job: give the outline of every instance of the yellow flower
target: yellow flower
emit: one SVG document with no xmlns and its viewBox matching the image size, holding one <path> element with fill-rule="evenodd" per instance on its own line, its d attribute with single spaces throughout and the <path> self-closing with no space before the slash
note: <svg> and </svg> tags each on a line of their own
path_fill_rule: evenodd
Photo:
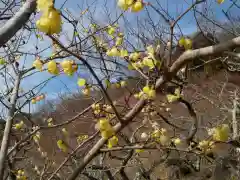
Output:
<svg viewBox="0 0 240 180">
<path fill-rule="evenodd" d="M 112 128 L 110 124 L 108 119 L 104 118 L 101 118 L 99 121 L 99 126 L 100 130 L 104 130 L 111 129 Z"/>
<path fill-rule="evenodd" d="M 137 12 L 141 11 L 144 7 L 144 4 L 140 1 L 139 0 L 137 1 L 132 5 L 131 10 L 133 12 Z"/>
<path fill-rule="evenodd" d="M 61 18 L 60 11 L 55 9 L 56 8 L 49 8 L 48 10 L 43 12 L 43 14 L 40 18 L 36 23 L 37 28 L 41 31 L 51 35 L 56 33 L 56 34 L 60 33 L 61 29 Z"/>
<path fill-rule="evenodd" d="M 97 110 L 95 109 L 100 109 L 100 104 L 98 103 L 94 103 L 93 105 L 92 103 L 92 107 L 91 105 L 92 109 Z"/>
<path fill-rule="evenodd" d="M 47 119 L 48 124 L 49 123 L 53 122 L 53 118 L 48 118 L 50 119 Z"/>
<path fill-rule="evenodd" d="M 206 151 L 210 148 L 210 144 L 208 143 L 211 143 L 207 140 L 202 140 L 204 141 L 200 141 L 198 145 L 198 146 L 202 151 Z"/>
<path fill-rule="evenodd" d="M 118 1 L 117 5 L 123 10 L 125 11 L 126 10 L 130 7 L 134 0 L 118 0 Z"/>
<path fill-rule="evenodd" d="M 6 62 L 4 58 L 0 57 L 0 65 L 4 65 Z"/>
<path fill-rule="evenodd" d="M 179 41 L 179 44 L 182 48 L 183 47 L 187 50 L 192 48 L 192 40 L 188 38 L 181 37 Z"/>
<path fill-rule="evenodd" d="M 154 59 L 151 57 L 148 56 L 143 58 L 143 63 L 142 61 L 143 65 L 144 65 L 148 67 L 150 68 L 148 69 L 152 69 L 158 66 L 160 62 L 155 59 Z"/>
<path fill-rule="evenodd" d="M 161 135 L 158 139 L 159 142 L 163 145 L 168 145 L 170 141 L 170 138 L 166 135 Z"/>
<path fill-rule="evenodd" d="M 178 87 L 175 91 L 174 95 L 170 94 L 169 94 L 166 96 L 169 103 L 175 102 L 176 101 L 180 98 L 181 98 L 180 90 Z"/>
<path fill-rule="evenodd" d="M 49 62 L 48 62 L 47 66 L 48 70 L 48 72 L 52 74 L 57 75 L 59 74 L 59 70 L 57 66 L 57 63 L 53 60 Z"/>
<path fill-rule="evenodd" d="M 192 47 L 192 40 L 187 38 L 186 40 L 185 38 L 185 42 L 184 46 L 186 50 L 193 48 Z"/>
<path fill-rule="evenodd" d="M 120 56 L 120 53 L 118 49 L 114 46 L 115 47 L 113 47 L 109 50 L 107 50 L 106 54 L 109 56 Z"/>
<path fill-rule="evenodd" d="M 219 4 L 222 4 L 225 0 L 217 0 L 218 5 Z"/>
<path fill-rule="evenodd" d="M 155 52 L 155 51 L 152 45 L 148 46 L 147 46 L 146 50 L 147 48 L 147 52 L 148 54 L 152 54 L 152 56 Z"/>
<path fill-rule="evenodd" d="M 156 97 L 156 91 L 152 88 L 148 87 L 150 86 L 146 86 L 143 88 L 143 92 L 147 95 L 149 99 L 152 99 Z"/>
<path fill-rule="evenodd" d="M 222 124 L 222 125 L 214 129 L 213 138 L 215 141 L 227 141 L 229 136 L 230 130 L 229 126 L 226 124 Z"/>
<path fill-rule="evenodd" d="M 183 37 L 181 37 L 179 41 L 179 44 L 182 48 L 185 44 L 185 38 Z"/>
<path fill-rule="evenodd" d="M 112 87 L 118 88 L 117 89 L 121 87 L 121 84 L 117 82 L 117 83 L 112 84 Z"/>
<path fill-rule="evenodd" d="M 107 30 L 107 32 L 109 35 L 113 35 L 115 32 L 115 27 L 109 26 Z"/>
<path fill-rule="evenodd" d="M 113 129 L 107 129 L 109 130 L 105 130 L 101 131 L 101 136 L 106 139 L 107 139 L 113 135 L 114 135 L 114 133 Z"/>
<path fill-rule="evenodd" d="M 120 81 L 120 83 L 121 87 L 125 87 L 127 84 L 127 82 L 125 81 Z"/>
<path fill-rule="evenodd" d="M 86 82 L 86 80 L 82 78 L 79 78 L 78 80 L 78 84 L 80 87 L 85 86 Z"/>
<path fill-rule="evenodd" d="M 36 104 L 36 99 L 34 97 L 31 101 L 32 104 Z"/>
<path fill-rule="evenodd" d="M 40 137 L 36 135 L 34 137 L 33 135 L 33 140 L 37 143 L 39 143 L 40 139 Z"/>
<path fill-rule="evenodd" d="M 127 57 L 128 55 L 128 51 L 124 49 L 121 49 L 120 52 L 120 57 Z"/>
<path fill-rule="evenodd" d="M 33 68 L 34 66 L 37 70 L 42 71 L 43 66 L 43 62 L 38 58 L 33 62 Z"/>
<path fill-rule="evenodd" d="M 160 137 L 161 133 L 161 131 L 160 130 L 157 130 L 153 131 L 154 132 L 150 135 L 154 138 L 156 138 Z"/>
<path fill-rule="evenodd" d="M 67 152 L 67 145 L 62 141 L 64 140 L 58 140 L 57 143 L 58 148 L 62 151 L 65 152 Z"/>
<path fill-rule="evenodd" d="M 77 137 L 77 142 L 80 143 L 84 140 L 88 138 L 88 135 L 81 135 Z"/>
<path fill-rule="evenodd" d="M 121 37 L 117 37 L 116 42 L 115 41 L 116 46 L 118 46 L 122 45 L 123 42 L 123 38 Z"/>
<path fill-rule="evenodd" d="M 131 53 L 129 57 L 129 59 L 133 61 L 137 61 L 140 57 L 140 53 L 136 52 L 132 53 Z"/>
<path fill-rule="evenodd" d="M 73 62 L 70 60 L 65 60 L 61 62 L 61 65 L 65 74 L 70 75 L 74 74 L 73 73 L 73 69 L 72 66 Z"/>
<path fill-rule="evenodd" d="M 176 145 L 180 145 L 182 142 L 180 138 L 175 138 L 173 141 L 174 144 Z"/>
<path fill-rule="evenodd" d="M 53 7 L 54 3 L 53 5 L 53 0 L 37 0 L 37 10 L 40 11 L 44 11 L 48 9 L 49 7 Z"/>
<path fill-rule="evenodd" d="M 115 136 L 114 136 L 108 140 L 108 148 L 112 148 L 113 146 L 117 145 L 118 141 L 118 138 Z"/>
<path fill-rule="evenodd" d="M 62 131 L 65 136 L 68 136 L 68 130 L 67 132 L 66 128 L 62 128 Z"/>
<path fill-rule="evenodd" d="M 143 89 L 143 92 L 147 94 L 150 90 L 150 87 L 149 86 L 145 86 Z"/>
<path fill-rule="evenodd" d="M 23 125 L 24 127 L 24 122 L 23 121 L 19 121 L 21 122 L 17 123 L 14 125 L 13 126 L 14 129 L 18 130 L 22 129 Z"/>
<path fill-rule="evenodd" d="M 102 137 L 107 139 L 108 138 L 115 134 L 114 130 L 110 123 L 109 124 L 109 120 L 105 118 L 101 118 L 98 123 L 98 129 L 100 130 L 101 134 Z"/>
<path fill-rule="evenodd" d="M 136 149 L 135 152 L 138 153 L 144 152 L 144 149 Z"/>
</svg>

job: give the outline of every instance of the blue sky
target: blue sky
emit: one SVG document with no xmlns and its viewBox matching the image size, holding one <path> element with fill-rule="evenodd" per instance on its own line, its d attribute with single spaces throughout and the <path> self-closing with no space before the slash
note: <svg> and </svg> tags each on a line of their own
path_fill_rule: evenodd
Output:
<svg viewBox="0 0 240 180">
<path fill-rule="evenodd" d="M 116 5 L 116 0 L 83 0 L 79 1 L 73 0 L 67 0 L 63 8 L 67 8 L 73 15 L 73 16 L 78 17 L 81 11 L 86 9 L 88 5 L 92 5 L 89 11 L 94 11 L 93 15 L 95 20 L 100 23 L 106 25 L 109 23 L 109 17 L 103 12 L 107 9 L 103 8 L 107 6 L 110 13 L 110 19 L 114 20 L 121 12 Z M 77 82 L 77 78 L 80 76 L 87 79 L 90 77 L 90 74 L 80 67 L 79 73 L 71 77 L 65 75 L 61 75 L 58 77 L 50 81 L 45 88 L 43 88 L 42 92 L 47 94 L 47 99 L 52 99 L 56 98 L 59 92 L 69 92 L 69 90 L 73 92 L 78 90 Z M 171 16 L 175 18 L 189 7 L 192 2 L 191 0 L 158 0 L 163 8 L 170 13 Z M 222 22 L 226 21 L 226 19 L 222 12 L 222 8 L 226 10 L 230 5 L 230 0 L 226 0 L 223 4 L 219 5 L 213 0 L 207 0 L 208 4 L 208 8 L 212 10 L 212 17 Z M 189 12 L 179 23 L 179 24 L 184 34 L 188 34 L 196 31 L 196 26 L 195 21 L 193 17 L 193 13 Z M 41 81 L 43 81 L 51 76 L 46 72 L 41 73 L 36 73 L 35 75 L 28 78 L 22 82 L 23 89 L 30 89 Z M 36 36 L 32 36 L 29 42 L 24 48 L 24 50 L 33 52 L 35 50 L 34 46 L 38 44 L 39 50 L 43 49 L 52 45 L 47 37 L 43 36 L 44 41 L 37 41 Z M 136 18 L 143 19 L 147 17 L 146 11 L 143 11 L 139 13 L 134 13 L 126 12 L 126 16 L 132 27 L 135 28 L 136 26 Z M 71 35 L 73 31 L 71 26 L 68 24 L 63 24 L 63 32 L 67 34 L 67 35 Z M 154 21 L 159 21 L 159 15 L 152 10 L 148 7 L 151 16 Z M 26 59 L 26 66 L 30 67 L 35 58 L 34 56 L 28 56 Z M 90 21 L 87 17 L 88 13 L 86 15 L 81 17 L 81 20 L 84 25 L 89 25 Z M 50 48 L 40 55 L 44 57 L 48 57 L 52 52 L 51 48 Z M 56 7 L 60 8 L 65 0 L 56 0 Z M 155 0 L 145 1 L 150 2 L 158 8 L 159 7 Z M 61 36 L 61 40 L 63 43 L 67 43 L 67 40 L 65 36 Z M 230 11 L 234 14 L 238 13 L 239 9 L 234 8 Z M 35 105 L 34 107 L 35 111 L 38 106 L 39 105 Z M 119 21 L 120 27 L 122 21 Z M 203 7 L 199 7 L 201 11 Z M 79 7 L 77 4 L 78 1 Z"/>
</svg>

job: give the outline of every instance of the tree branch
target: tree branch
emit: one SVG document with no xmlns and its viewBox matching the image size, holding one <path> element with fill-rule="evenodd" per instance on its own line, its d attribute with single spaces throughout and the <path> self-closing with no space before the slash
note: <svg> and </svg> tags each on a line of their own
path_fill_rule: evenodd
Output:
<svg viewBox="0 0 240 180">
<path fill-rule="evenodd" d="M 211 55 L 215 55 L 231 48 L 240 46 L 240 37 L 238 37 L 223 43 L 217 44 L 219 45 L 209 46 L 207 47 L 194 50 L 189 50 L 182 54 L 173 64 L 170 68 L 167 80 L 171 80 L 174 75 L 179 71 L 179 69 L 183 67 L 186 63 L 199 57 L 205 57 Z M 69 177 L 68 180 L 72 180 L 76 179 L 79 173 L 83 171 L 86 165 L 99 153 L 99 149 L 105 144 L 107 140 L 103 138 L 102 137 L 88 153 L 84 158 L 82 162 Z M 123 119 L 124 123 L 118 123 L 114 126 L 115 132 L 118 132 L 131 122 L 134 118 L 141 110 L 145 105 L 146 101 L 144 99 L 140 99 L 136 104 L 133 109 L 129 111 Z M 157 81 L 156 84 L 156 88 L 160 88 L 165 82 L 165 77 L 161 76 Z"/>
<path fill-rule="evenodd" d="M 4 175 L 5 160 L 7 155 L 8 145 L 9 147 L 10 136 L 14 115 L 15 117 L 16 104 L 18 96 L 19 87 L 20 85 L 21 76 L 22 75 L 18 74 L 15 81 L 13 92 L 13 94 L 11 98 L 11 106 L 8 112 L 7 120 L 2 141 L 1 145 L 0 156 L 0 180 L 2 180 Z"/>
<path fill-rule="evenodd" d="M 232 120 L 233 136 L 233 140 L 237 140 L 236 139 L 238 136 L 238 125 L 236 116 L 237 112 L 237 104 L 238 106 L 237 97 L 237 91 L 235 91 L 234 94 L 233 106 L 232 113 Z"/>
<path fill-rule="evenodd" d="M 0 47 L 1 47 L 10 39 L 16 34 L 18 30 L 19 30 L 24 26 L 22 25 L 26 24 L 30 17 L 33 12 L 35 11 L 36 7 L 36 0 L 27 0 L 25 3 L 13 17 L 9 20 L 6 23 L 0 30 Z"/>
</svg>

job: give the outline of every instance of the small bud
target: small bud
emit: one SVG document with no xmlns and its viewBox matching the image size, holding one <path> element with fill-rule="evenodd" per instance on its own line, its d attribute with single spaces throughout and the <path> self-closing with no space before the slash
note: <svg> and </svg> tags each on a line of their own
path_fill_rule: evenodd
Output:
<svg viewBox="0 0 240 180">
<path fill-rule="evenodd" d="M 148 134 L 144 132 L 141 134 L 141 139 L 145 141 L 148 139 Z"/>
<path fill-rule="evenodd" d="M 171 46 L 171 42 L 169 40 L 167 43 L 167 47 L 170 48 Z"/>
<path fill-rule="evenodd" d="M 172 109 L 169 108 L 164 109 L 168 112 Z"/>
</svg>

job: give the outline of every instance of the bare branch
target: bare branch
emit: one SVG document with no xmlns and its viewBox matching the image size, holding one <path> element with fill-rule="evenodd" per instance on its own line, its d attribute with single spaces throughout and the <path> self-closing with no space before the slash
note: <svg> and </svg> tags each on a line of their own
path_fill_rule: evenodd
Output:
<svg viewBox="0 0 240 180">
<path fill-rule="evenodd" d="M 1 144 L 0 157 L 0 179 L 3 179 L 5 165 L 5 161 L 7 154 L 8 147 L 10 139 L 9 138 L 13 122 L 13 119 L 15 114 L 16 104 L 18 96 L 19 86 L 20 86 L 21 74 L 17 75 L 15 82 L 15 85 L 13 90 L 13 94 L 11 98 L 11 106 L 9 110 L 5 129 L 4 132 L 3 139 Z"/>
<path fill-rule="evenodd" d="M 13 17 L 9 20 L 7 22 L 0 30 L 0 47 L 2 46 L 17 33 L 17 31 L 21 29 L 22 28 L 24 24 L 26 24 L 30 17 L 33 12 L 35 11 L 36 7 L 36 0 L 27 0 L 25 3 Z"/>
</svg>

